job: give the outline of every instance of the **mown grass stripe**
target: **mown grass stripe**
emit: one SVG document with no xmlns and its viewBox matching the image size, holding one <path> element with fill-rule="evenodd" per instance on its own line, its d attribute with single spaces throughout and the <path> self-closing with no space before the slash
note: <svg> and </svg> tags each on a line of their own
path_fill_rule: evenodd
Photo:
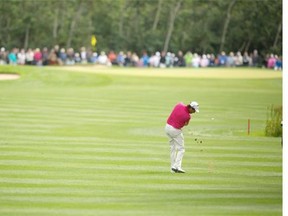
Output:
<svg viewBox="0 0 288 216">
<path fill-rule="evenodd" d="M 122 143 L 108 144 L 104 142 L 95 140 L 88 143 L 76 143 L 72 145 L 69 142 L 65 144 L 58 142 L 51 144 L 46 141 L 26 142 L 14 143 L 3 145 L 0 148 L 7 151 L 11 150 L 20 149 L 23 151 L 44 150 L 42 151 L 49 150 L 56 152 L 61 151 L 71 152 L 69 153 L 78 152 L 86 153 L 93 152 L 109 152 L 113 151 L 122 152 L 130 152 L 134 153 L 139 151 L 144 152 L 154 152 L 154 154 L 160 154 L 159 152 L 157 153 L 158 150 L 165 150 L 169 151 L 169 145 L 157 145 L 153 144 L 145 143 L 144 148 L 142 143 L 134 144 L 126 145 Z M 242 156 L 246 155 L 259 155 L 261 154 L 263 158 L 271 156 L 277 157 L 279 153 L 278 151 L 273 152 L 269 152 L 269 149 L 262 149 L 257 150 L 243 147 L 238 149 L 232 149 L 228 147 L 219 148 L 215 148 L 208 146 L 204 147 L 202 146 L 188 147 L 190 153 L 197 151 L 198 155 L 205 155 L 206 153 L 217 154 L 221 155 L 223 151 L 224 157 L 226 153 L 230 154 L 230 153 Z M 104 150 L 105 151 L 101 151 L 101 145 Z M 166 153 L 162 151 L 161 155 Z M 278 156 L 279 160 L 282 159 Z M 198 152 L 202 150 L 199 154 Z M 149 147 L 153 147 L 152 149 Z"/>
<path fill-rule="evenodd" d="M 181 78 L 173 79 L 173 86 L 170 78 L 148 77 L 125 77 L 108 75 L 109 83 L 97 86 L 99 76 L 89 75 L 89 79 L 93 84 L 89 83 L 85 86 L 73 81 L 74 73 L 66 73 L 62 76 L 58 68 L 23 67 L 26 77 L 10 84 L 0 83 L 0 201 L 0 215 L 101 215 L 105 216 L 118 215 L 155 215 L 159 216 L 186 215 L 262 215 L 281 215 L 282 199 L 282 151 L 279 138 L 271 138 L 263 137 L 268 102 L 281 105 L 281 79 L 251 80 L 240 81 L 235 79 L 224 80 L 220 79 Z M 179 101 L 188 102 L 195 99 L 199 101 L 202 107 L 199 115 L 194 115 L 189 126 L 184 129 L 186 151 L 182 166 L 188 173 L 181 175 L 170 174 L 169 145 L 164 131 L 165 121 L 174 104 Z M 247 118 L 251 118 L 252 132 L 250 136 L 246 135 Z M 55 82 L 45 78 L 56 78 Z M 76 73 L 78 77 L 87 75 Z M 60 79 L 66 84 L 61 86 Z M 22 71 L 21 65 L 17 70 Z"/>
<path fill-rule="evenodd" d="M 258 161 L 272 162 L 276 161 L 278 162 L 282 162 L 281 158 L 280 158 L 276 155 L 267 154 L 267 156 L 260 154 L 257 155 L 253 154 L 249 155 L 249 154 L 245 155 L 235 154 L 230 153 L 226 154 L 225 153 L 221 154 L 217 154 L 209 152 L 210 153 L 203 153 L 199 155 L 195 153 L 192 153 L 191 157 L 194 158 L 211 158 L 219 160 L 240 161 Z M 1 158 L 2 159 L 6 157 L 32 156 L 34 152 L 35 153 L 39 153 L 39 146 L 38 148 L 32 149 L 27 150 L 25 149 L 21 151 L 7 151 L 7 150 L 0 152 Z M 71 156 L 76 157 L 74 156 L 82 157 L 82 156 L 88 159 L 90 158 L 94 158 L 96 153 L 92 152 L 91 153 L 91 154 L 84 153 L 84 155 L 82 151 L 77 151 L 73 152 L 69 152 L 69 156 L 68 154 L 67 157 Z M 49 151 L 44 153 L 46 154 L 41 156 L 46 157 L 55 157 L 59 155 L 62 155 L 62 152 L 56 151 L 52 151 L 54 152 Z M 145 151 L 150 155 L 152 154 L 158 156 L 162 156 L 167 155 L 165 153 L 159 154 L 160 153 L 155 153 L 154 149 L 150 151 Z M 139 157 L 138 153 L 137 155 L 129 155 L 129 158 L 137 158 Z M 99 151 L 96 152 L 107 152 L 107 148 L 104 149 Z M 80 150 L 83 150 L 84 146 L 82 146 Z M 118 149 L 117 151 L 113 151 L 115 152 L 119 152 Z M 17 148 L 14 149 L 18 149 L 18 146 Z M 96 155 L 99 156 L 99 154 Z M 123 148 L 125 147 L 124 145 Z M 115 159 L 115 154 L 114 157 Z"/>
</svg>

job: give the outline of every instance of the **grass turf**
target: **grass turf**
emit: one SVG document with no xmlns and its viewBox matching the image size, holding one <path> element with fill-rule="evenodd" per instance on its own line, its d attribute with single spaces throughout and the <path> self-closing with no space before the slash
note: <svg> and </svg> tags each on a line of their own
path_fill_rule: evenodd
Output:
<svg viewBox="0 0 288 216">
<path fill-rule="evenodd" d="M 183 69 L 185 77 L 136 76 L 141 69 L 112 69 L 113 73 L 102 71 L 98 73 L 76 73 L 60 67 L 7 67 L 1 66 L 0 72 L 18 72 L 22 79 L 10 81 L 0 81 L 0 215 L 7 215 L 140 215 L 246 215 L 282 215 L 282 150 L 279 138 L 264 137 L 264 131 L 268 105 L 282 105 L 282 79 L 277 72 L 259 69 L 213 69 L 213 78 L 198 76 L 207 70 Z M 175 104 L 180 101 L 187 103 L 194 99 L 200 103 L 200 113 L 194 115 L 189 126 L 184 129 L 186 151 L 183 161 L 183 166 L 187 174 L 171 174 L 169 168 L 169 144 L 164 132 L 165 120 Z M 227 72 L 238 73 L 237 79 L 217 77 L 217 73 Z M 251 118 L 251 135 L 247 135 L 247 120 Z M 253 78 L 244 78 L 247 73 L 255 74 Z M 262 79 L 261 74 L 267 73 L 271 77 Z M 174 73 L 172 69 L 167 69 L 168 74 Z M 239 73 L 243 73 L 243 77 L 239 80 Z M 177 69 L 180 76 L 182 70 Z M 124 76 L 120 71 L 126 71 Z M 132 76 L 126 74 L 128 70 Z M 191 72 L 191 77 L 186 75 Z"/>
</svg>

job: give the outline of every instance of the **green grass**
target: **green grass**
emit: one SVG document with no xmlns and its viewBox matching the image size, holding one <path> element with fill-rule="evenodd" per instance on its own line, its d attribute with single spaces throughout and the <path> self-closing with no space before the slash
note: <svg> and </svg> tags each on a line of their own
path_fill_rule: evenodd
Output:
<svg viewBox="0 0 288 216">
<path fill-rule="evenodd" d="M 123 70 L 135 72 L 135 76 L 116 75 L 103 71 L 99 73 L 81 73 L 65 71 L 60 67 L 2 67 L 0 72 L 18 72 L 22 79 L 11 81 L 0 81 L 0 215 L 10 216 L 55 215 L 118 215 L 144 215 L 166 216 L 173 215 L 230 215 L 260 215 L 282 215 L 282 150 L 279 138 L 265 137 L 264 133 L 268 105 L 282 105 L 282 78 L 256 79 L 231 79 L 191 77 L 151 77 L 137 76 L 138 69 L 115 69 L 116 72 Z M 166 119 L 175 104 L 180 101 L 187 103 L 194 99 L 200 103 L 200 113 L 194 115 L 189 126 L 184 129 L 186 151 L 183 161 L 183 166 L 187 174 L 171 174 L 169 168 L 170 164 L 168 140 L 165 135 L 164 128 Z M 219 69 L 214 71 L 229 70 L 233 73 L 267 73 L 280 73 L 272 71 L 252 69 Z M 251 135 L 247 135 L 247 120 L 251 118 Z M 192 73 L 205 73 L 205 70 L 190 69 Z M 195 141 L 196 137 L 202 143 Z M 188 69 L 182 69 L 187 73 Z"/>
</svg>

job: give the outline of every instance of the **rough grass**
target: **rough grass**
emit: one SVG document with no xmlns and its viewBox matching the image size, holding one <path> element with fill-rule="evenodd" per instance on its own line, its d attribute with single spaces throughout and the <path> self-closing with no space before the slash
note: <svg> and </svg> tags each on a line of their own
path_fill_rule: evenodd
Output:
<svg viewBox="0 0 288 216">
<path fill-rule="evenodd" d="M 282 106 L 276 106 L 272 105 L 267 108 L 267 113 L 268 111 L 267 117 L 265 131 L 265 135 L 267 136 L 271 136 L 278 137 L 282 136 L 282 123 L 283 119 L 282 112 Z"/>
<path fill-rule="evenodd" d="M 0 215 L 121 215 L 167 215 L 282 215 L 282 150 L 279 138 L 265 137 L 264 132 L 268 104 L 282 104 L 282 81 L 280 72 L 261 70 L 244 70 L 242 79 L 221 79 L 215 75 L 222 72 L 219 68 L 211 78 L 193 76 L 193 74 L 205 73 L 205 70 L 177 70 L 177 73 L 191 73 L 191 76 L 127 76 L 124 69 L 119 69 L 88 73 L 71 73 L 68 67 L 0 67 L 0 71 L 21 73 L 21 80 L 0 81 Z M 188 172 L 183 175 L 171 174 L 169 170 L 169 147 L 164 131 L 165 120 L 176 102 L 181 101 L 187 103 L 196 99 L 200 104 L 200 113 L 194 115 L 190 125 L 184 131 L 186 151 L 182 167 Z M 251 136 L 247 135 L 247 118 L 251 119 Z M 255 76 L 259 75 L 259 79 L 244 77 L 251 72 Z M 143 73 L 143 70 L 127 69 L 131 73 Z M 276 76 L 272 78 L 262 76 L 272 73 Z M 159 73 L 176 73 L 171 69 Z M 240 71 L 229 69 L 233 74 Z"/>
</svg>

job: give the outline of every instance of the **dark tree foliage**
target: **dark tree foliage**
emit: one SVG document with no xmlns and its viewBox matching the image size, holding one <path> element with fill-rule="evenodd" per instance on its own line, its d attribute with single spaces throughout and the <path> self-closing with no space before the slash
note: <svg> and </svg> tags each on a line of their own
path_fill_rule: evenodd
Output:
<svg viewBox="0 0 288 216">
<path fill-rule="evenodd" d="M 82 46 L 90 46 L 91 35 L 95 34 L 97 38 L 97 50 L 106 50 L 125 51 L 130 50 L 138 52 L 145 50 L 152 52 L 165 49 L 175 52 L 179 50 L 206 53 L 210 52 L 219 53 L 222 49 L 227 52 L 232 51 L 250 51 L 257 49 L 263 53 L 272 52 L 282 54 L 282 0 L 233 0 L 233 5 L 230 0 L 96 0 L 0 0 L 0 46 L 4 46 L 8 49 L 15 47 L 24 48 L 51 47 L 57 44 L 63 47 L 72 47 L 76 49 Z"/>
</svg>

